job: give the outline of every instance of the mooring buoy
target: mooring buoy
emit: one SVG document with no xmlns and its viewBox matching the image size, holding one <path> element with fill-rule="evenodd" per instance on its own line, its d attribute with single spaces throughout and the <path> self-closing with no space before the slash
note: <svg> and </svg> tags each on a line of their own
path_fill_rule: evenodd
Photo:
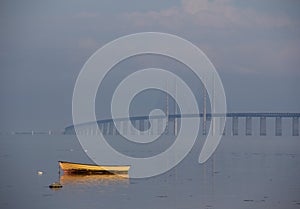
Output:
<svg viewBox="0 0 300 209">
<path fill-rule="evenodd" d="M 59 182 L 55 182 L 51 184 L 50 183 L 49 188 L 54 189 L 62 188 L 63 187 L 62 184 L 59 183 Z"/>
</svg>

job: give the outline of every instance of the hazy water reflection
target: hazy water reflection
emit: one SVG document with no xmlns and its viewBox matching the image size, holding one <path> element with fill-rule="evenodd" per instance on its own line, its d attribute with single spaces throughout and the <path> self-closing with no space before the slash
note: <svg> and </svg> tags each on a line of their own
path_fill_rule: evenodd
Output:
<svg viewBox="0 0 300 209">
<path fill-rule="evenodd" d="M 129 183 L 129 178 L 128 174 L 112 175 L 105 174 L 93 175 L 88 175 L 68 174 L 63 174 L 60 178 L 60 182 L 64 185 L 73 185 L 92 186 L 112 186 L 117 184 L 122 185 L 128 185 Z"/>
</svg>

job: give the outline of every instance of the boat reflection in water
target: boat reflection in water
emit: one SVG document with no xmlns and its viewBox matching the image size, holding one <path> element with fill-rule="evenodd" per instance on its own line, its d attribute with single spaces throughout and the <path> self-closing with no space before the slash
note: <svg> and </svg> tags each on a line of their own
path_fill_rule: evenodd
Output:
<svg viewBox="0 0 300 209">
<path fill-rule="evenodd" d="M 128 174 L 91 174 L 87 175 L 81 174 L 70 174 L 64 173 L 60 178 L 60 182 L 64 185 L 80 185 L 91 186 L 104 185 L 104 186 L 120 184 L 125 184 L 125 185 L 129 184 L 129 178 Z"/>
</svg>

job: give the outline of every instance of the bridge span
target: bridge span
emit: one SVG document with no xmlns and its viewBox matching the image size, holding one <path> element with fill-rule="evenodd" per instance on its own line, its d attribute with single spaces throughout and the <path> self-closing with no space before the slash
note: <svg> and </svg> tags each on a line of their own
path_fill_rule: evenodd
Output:
<svg viewBox="0 0 300 209">
<path fill-rule="evenodd" d="M 244 135 L 249 136 L 253 135 L 253 120 L 256 120 L 255 124 L 259 123 L 259 136 L 267 136 L 268 123 L 273 121 L 274 125 L 274 136 L 282 136 L 283 130 L 283 119 L 291 121 L 289 133 L 293 136 L 299 136 L 299 123 L 300 113 L 282 113 L 266 112 L 264 113 L 236 113 L 216 114 L 204 113 L 196 114 L 170 114 L 166 116 L 165 115 L 153 116 L 150 119 L 149 116 L 135 116 L 128 118 L 107 119 L 99 120 L 97 122 L 99 130 L 93 130 L 90 128 L 91 122 L 77 125 L 79 132 L 78 134 L 100 134 L 99 131 L 100 131 L 105 135 L 117 135 L 119 134 L 113 122 L 120 123 L 123 132 L 125 133 L 129 132 L 128 127 L 128 123 L 132 123 L 136 128 L 142 131 L 148 130 L 150 126 L 150 120 L 158 120 L 158 124 L 162 124 L 162 120 L 167 119 L 168 123 L 164 131 L 165 135 L 172 132 L 175 136 L 178 132 L 180 122 L 180 118 L 185 118 L 200 117 L 202 124 L 202 134 L 205 135 L 208 133 L 208 129 L 215 117 L 216 118 L 227 118 L 224 130 L 220 130 L 219 133 L 214 133 L 216 134 L 238 136 L 241 131 L 240 123 L 244 120 Z M 67 134 L 75 134 L 74 124 L 65 128 L 64 133 Z M 153 133 L 148 134 L 162 133 L 161 132 L 159 125 Z"/>
</svg>

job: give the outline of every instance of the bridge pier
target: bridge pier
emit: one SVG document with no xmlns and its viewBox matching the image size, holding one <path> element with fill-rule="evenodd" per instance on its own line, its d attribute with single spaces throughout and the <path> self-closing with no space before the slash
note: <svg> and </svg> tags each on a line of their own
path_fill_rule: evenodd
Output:
<svg viewBox="0 0 300 209">
<path fill-rule="evenodd" d="M 106 135 L 105 123 L 100 123 L 99 126 L 100 124 L 100 128 L 101 130 L 103 135 Z"/>
<path fill-rule="evenodd" d="M 148 134 L 150 135 L 154 135 L 155 134 L 154 130 L 156 130 L 154 128 L 156 127 L 154 127 L 150 124 L 154 124 L 153 121 L 154 123 L 154 119 L 149 119 L 149 129 Z"/>
<path fill-rule="evenodd" d="M 145 129 L 145 120 L 143 119 L 141 120 L 140 121 L 140 129 L 141 133 L 139 134 L 143 135 L 145 133 L 143 133 Z"/>
<path fill-rule="evenodd" d="M 146 119 L 144 124 L 145 130 L 147 130 L 147 135 L 150 135 L 150 120 L 148 119 L 147 120 Z"/>
<path fill-rule="evenodd" d="M 98 124 L 98 126 L 100 131 L 104 136 L 104 133 L 103 124 L 102 123 Z"/>
<path fill-rule="evenodd" d="M 111 130 L 112 132 L 110 122 L 106 122 L 107 130 L 107 135 L 111 135 L 112 134 Z"/>
<path fill-rule="evenodd" d="M 101 132 L 100 128 L 98 127 L 95 131 L 96 135 L 98 135 L 99 136 Z"/>
<path fill-rule="evenodd" d="M 282 136 L 282 117 L 276 117 L 275 120 L 275 136 Z"/>
<path fill-rule="evenodd" d="M 141 135 L 142 135 L 146 134 L 144 132 L 146 129 L 146 121 L 145 120 L 141 120 Z"/>
<path fill-rule="evenodd" d="M 237 136 L 238 134 L 238 117 L 236 116 L 235 115 L 232 119 L 232 134 L 233 136 Z"/>
<path fill-rule="evenodd" d="M 138 120 L 137 124 L 138 122 L 138 132 L 139 130 L 138 135 L 142 135 L 142 132 L 144 128 L 144 121 L 142 120 Z"/>
<path fill-rule="evenodd" d="M 292 135 L 295 136 L 299 136 L 299 117 L 293 117 L 292 122 Z"/>
<path fill-rule="evenodd" d="M 150 128 L 149 119 L 145 119 L 147 120 L 144 120 L 144 131 L 146 131 L 145 135 L 146 134 L 149 135 L 150 133 L 149 126 Z"/>
<path fill-rule="evenodd" d="M 105 134 L 108 135 L 109 135 L 109 123 L 107 122 L 104 123 L 105 127 Z"/>
<path fill-rule="evenodd" d="M 123 133 L 124 129 L 123 131 L 123 121 L 116 121 L 116 125 L 120 128 L 120 132 L 116 127 L 115 125 L 116 132 L 116 135 L 119 135 Z M 121 131 L 122 133 L 120 133 Z"/>
<path fill-rule="evenodd" d="M 205 119 L 203 119 L 202 123 L 203 121 L 202 134 L 205 135 L 207 134 L 207 121 L 206 116 Z"/>
<path fill-rule="evenodd" d="M 102 123 L 103 128 L 102 126 L 103 130 L 103 135 L 106 135 L 107 133 L 107 127 L 105 123 Z"/>
<path fill-rule="evenodd" d="M 219 124 L 219 134 L 224 136 L 226 133 L 226 122 L 223 129 L 221 127 L 225 120 L 225 117 L 220 117 L 219 120 L 220 124 L 219 122 L 220 126 Z"/>
<path fill-rule="evenodd" d="M 89 129 L 89 135 L 93 136 L 94 135 L 94 131 L 92 127 L 90 128 Z"/>
<path fill-rule="evenodd" d="M 163 119 L 158 119 L 158 124 L 157 131 L 157 135 L 158 135 L 164 131 L 163 128 L 162 124 L 163 126 Z"/>
<path fill-rule="evenodd" d="M 82 128 L 80 128 L 76 130 L 78 130 L 77 134 L 78 133 L 79 135 L 83 135 L 83 131 Z M 76 131 L 74 130 L 75 135 L 76 133 Z"/>
<path fill-rule="evenodd" d="M 178 118 L 176 118 L 178 117 L 174 118 L 174 136 L 177 136 L 178 134 Z M 177 114 L 176 112 L 175 114 Z M 176 105 L 176 107 L 177 107 L 177 106 Z"/>
<path fill-rule="evenodd" d="M 109 135 L 113 135 L 114 124 L 111 122 L 108 123 L 109 129 Z"/>
<path fill-rule="evenodd" d="M 111 124 L 112 128 L 112 134 L 113 136 L 117 135 L 117 131 L 118 132 L 114 122 L 112 120 Z"/>
<path fill-rule="evenodd" d="M 133 129 L 137 128 L 137 121 L 135 120 L 131 120 L 131 124 L 132 124 L 130 131 L 131 135 L 134 135 L 135 134 L 135 130 Z"/>
<path fill-rule="evenodd" d="M 164 133 L 166 136 L 169 132 L 169 125 L 170 119 L 169 121 L 168 115 L 166 119 L 167 121 Z"/>
<path fill-rule="evenodd" d="M 266 136 L 267 135 L 266 126 L 266 117 L 260 117 L 260 136 Z"/>
<path fill-rule="evenodd" d="M 92 135 L 92 129 L 93 128 L 89 127 L 87 129 L 87 135 Z"/>
<path fill-rule="evenodd" d="M 143 135 L 143 132 L 145 128 L 144 125 L 144 120 L 139 120 L 139 125 L 140 135 Z"/>
<path fill-rule="evenodd" d="M 91 135 L 94 135 L 92 136 L 97 135 L 97 129 L 91 128 Z"/>
<path fill-rule="evenodd" d="M 86 129 L 82 129 L 81 132 L 82 135 L 86 135 Z"/>
<path fill-rule="evenodd" d="M 128 134 L 128 122 L 126 121 L 121 121 L 121 124 L 122 130 L 125 136 L 126 135 Z"/>
<path fill-rule="evenodd" d="M 138 131 L 138 135 L 141 135 L 141 129 L 142 125 L 141 124 L 141 120 L 137 120 L 136 123 L 137 126 L 136 127 Z"/>
<path fill-rule="evenodd" d="M 90 131 L 89 130 L 89 126 L 88 128 L 87 126 L 85 135 L 89 135 Z"/>
<path fill-rule="evenodd" d="M 77 129 L 77 134 L 80 135 L 81 135 L 81 129 Z M 76 131 L 74 129 L 74 134 L 76 134 Z"/>
<path fill-rule="evenodd" d="M 82 132 L 83 134 L 84 135 L 88 135 L 88 131 L 87 128 L 84 128 Z"/>
<path fill-rule="evenodd" d="M 155 135 L 159 135 L 159 133 L 163 134 L 163 130 L 164 131 L 162 126 L 163 122 L 163 120 L 161 119 L 154 119 L 157 120 L 157 127 L 156 125 L 155 129 L 153 129 Z"/>
<path fill-rule="evenodd" d="M 252 134 L 252 117 L 246 117 L 246 131 L 245 132 L 246 136 L 251 136 Z"/>
</svg>

